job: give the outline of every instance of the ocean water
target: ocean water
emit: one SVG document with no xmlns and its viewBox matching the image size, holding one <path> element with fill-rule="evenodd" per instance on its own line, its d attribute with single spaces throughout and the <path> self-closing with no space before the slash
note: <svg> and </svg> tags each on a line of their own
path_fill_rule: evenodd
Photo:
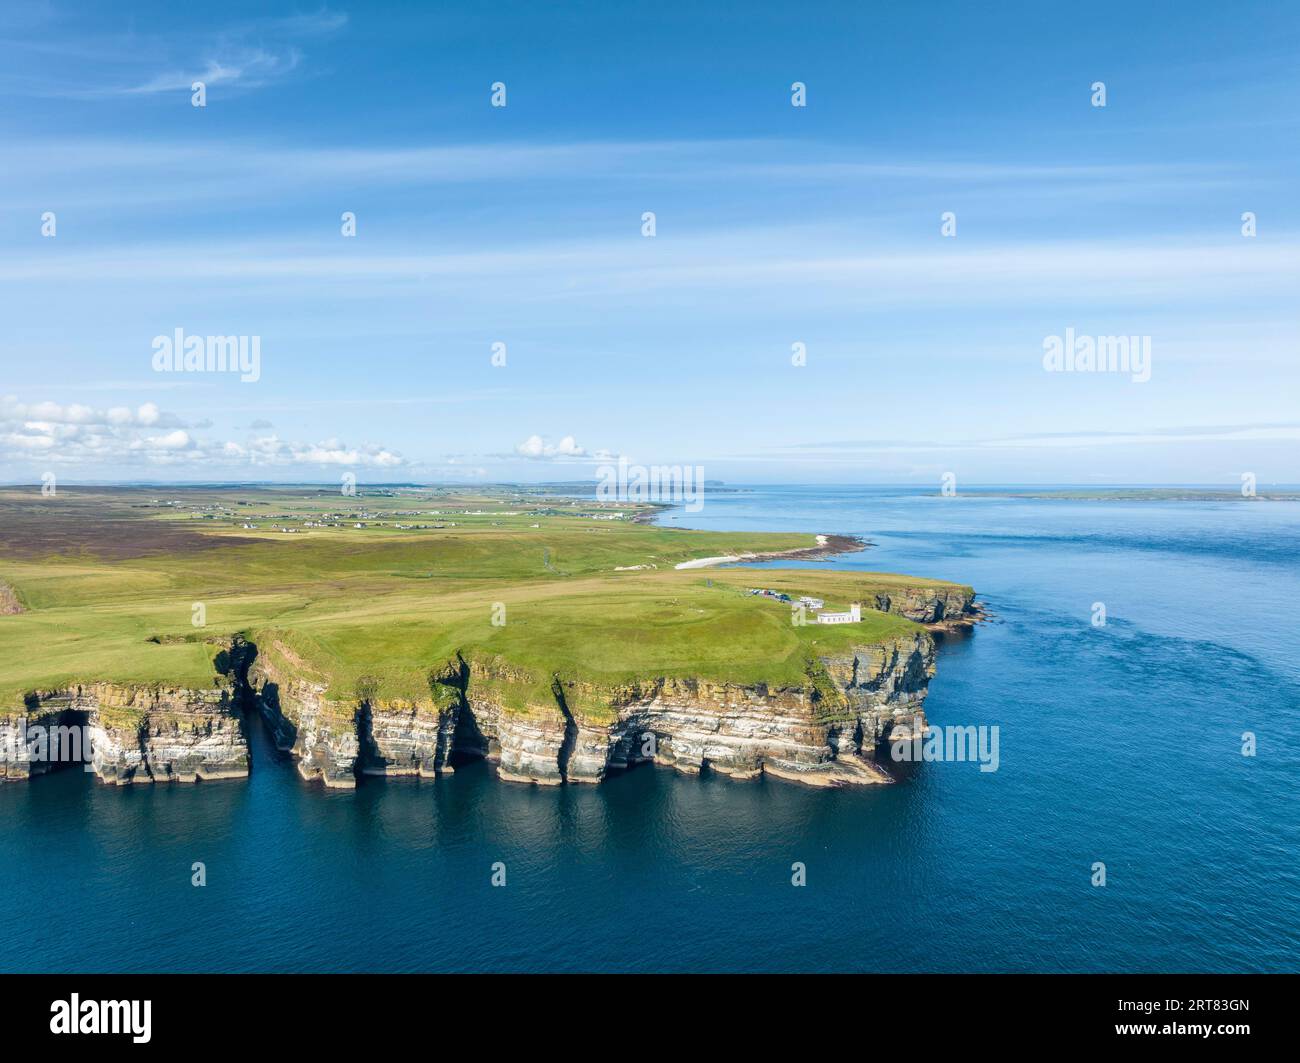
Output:
<svg viewBox="0 0 1300 1063">
<path fill-rule="evenodd" d="M 0 970 L 357 971 L 533 970 L 1086 971 L 1279 971 L 1300 967 L 1300 503 L 1089 502 L 821 487 L 711 493 L 702 513 L 669 513 L 666 523 L 707 528 L 861 533 L 874 543 L 869 551 L 815 564 L 911 573 L 972 583 L 993 617 L 970 634 L 944 639 L 926 710 L 932 723 L 999 727 L 1001 760 L 995 773 L 966 762 L 917 764 L 897 786 L 827 792 L 776 781 L 740 782 L 643 766 L 594 787 L 539 788 L 501 784 L 479 763 L 441 780 L 372 780 L 344 795 L 304 784 L 258 726 L 252 729 L 254 772 L 247 781 L 117 790 L 75 770 L 0 789 Z M 207 887 L 191 886 L 193 862 L 206 864 Z M 506 864 L 506 887 L 490 885 L 495 861 Z M 1257 735 L 1257 756 L 1241 755 L 1245 731 Z M 1106 604 L 1107 625 L 1092 626 L 1093 602 Z M 807 885 L 791 886 L 793 863 L 806 865 Z M 1091 885 L 1096 861 L 1106 864 L 1106 886 Z"/>
</svg>

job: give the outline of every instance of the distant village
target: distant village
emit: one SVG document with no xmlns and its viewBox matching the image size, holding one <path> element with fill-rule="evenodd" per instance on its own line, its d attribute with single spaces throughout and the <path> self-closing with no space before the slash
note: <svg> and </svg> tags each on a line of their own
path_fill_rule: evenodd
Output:
<svg viewBox="0 0 1300 1063">
<path fill-rule="evenodd" d="M 461 516 L 481 517 L 556 516 L 603 521 L 620 521 L 628 518 L 624 511 L 575 512 L 571 509 L 548 507 L 529 511 L 473 509 L 449 510 L 413 510 L 380 512 L 363 509 L 358 511 L 317 513 L 309 516 L 299 513 L 282 513 L 262 514 L 253 518 L 242 516 L 231 506 L 218 502 L 198 505 L 180 500 L 153 499 L 150 504 L 164 508 L 189 509 L 191 520 L 227 520 L 241 529 L 295 534 L 307 529 L 345 528 L 362 529 L 369 527 L 398 530 L 433 530 L 458 527 L 455 520 L 440 520 L 431 523 L 394 520 L 394 518 Z M 256 504 L 239 500 L 235 506 L 246 506 Z M 539 523 L 530 523 L 529 528 L 541 528 Z M 492 520 L 492 526 L 500 526 L 502 521 Z"/>
</svg>

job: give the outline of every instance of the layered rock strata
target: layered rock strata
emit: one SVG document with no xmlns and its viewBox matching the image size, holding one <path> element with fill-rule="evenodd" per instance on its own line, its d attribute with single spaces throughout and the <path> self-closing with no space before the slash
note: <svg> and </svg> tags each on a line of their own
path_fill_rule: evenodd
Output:
<svg viewBox="0 0 1300 1063">
<path fill-rule="evenodd" d="M 23 709 L 6 709 L 0 719 L 0 779 L 19 780 L 67 766 L 87 767 L 103 781 L 121 785 L 168 781 L 189 782 L 247 776 L 250 756 L 230 682 L 220 682 L 209 690 L 99 683 L 28 693 Z"/>
<path fill-rule="evenodd" d="M 876 749 L 902 727 L 923 716 L 922 705 L 934 664 L 934 642 L 924 631 L 883 643 L 859 647 L 833 658 L 817 658 L 810 662 L 804 684 L 778 688 L 711 683 L 697 680 L 659 679 L 604 691 L 576 682 L 561 685 L 573 729 L 572 751 L 561 759 L 562 774 L 570 782 L 599 782 L 609 770 L 648 760 L 694 774 L 707 767 L 738 779 L 765 774 L 820 786 L 889 781 L 889 776 L 874 763 Z"/>
<path fill-rule="evenodd" d="M 917 623 L 952 627 L 966 627 L 980 620 L 980 613 L 973 600 L 973 596 L 966 588 L 951 586 L 933 587 L 910 587 L 888 592 L 878 592 L 870 605 L 878 611 L 897 614 Z"/>
<path fill-rule="evenodd" d="M 693 774 L 708 768 L 739 779 L 767 775 L 823 786 L 888 782 L 891 777 L 874 762 L 877 749 L 924 726 L 923 702 L 934 667 L 934 639 L 920 627 L 888 639 L 807 660 L 801 680 L 790 685 L 740 684 L 685 677 L 653 677 L 612 685 L 577 677 L 540 674 L 496 658 L 454 658 L 428 670 L 428 695 L 412 699 L 389 697 L 374 683 L 340 694 L 286 646 L 274 639 L 261 651 L 235 638 L 211 690 L 96 684 L 28 693 L 25 706 L 0 715 L 0 779 L 22 779 L 62 764 L 63 756 L 32 756 L 30 734 L 45 731 L 68 743 L 79 740 L 94 772 L 107 782 L 189 781 L 248 775 L 249 761 L 239 705 L 257 709 L 280 749 L 294 755 L 300 775 L 334 788 L 353 788 L 361 775 L 435 776 L 452 770 L 453 755 L 484 757 L 496 763 L 501 779 L 547 785 L 600 782 L 608 773 L 646 760 Z M 917 587 L 877 594 L 874 606 L 935 628 L 966 625 L 978 617 L 969 590 Z"/>
<path fill-rule="evenodd" d="M 287 649 L 277 645 L 275 655 L 258 654 L 245 673 L 248 694 L 271 730 L 277 749 L 294 754 L 300 776 L 307 780 L 319 778 L 330 788 L 351 788 L 356 786 L 356 768 L 360 747 L 356 704 L 330 699 L 328 684 L 289 671 L 293 664 L 299 663 Z"/>
<path fill-rule="evenodd" d="M 458 661 L 430 673 L 430 697 L 412 702 L 372 698 L 354 703 L 331 701 L 320 684 L 286 678 L 259 659 L 249 671 L 249 686 L 281 749 L 293 751 L 301 774 L 337 788 L 355 787 L 359 774 L 403 774 L 427 777 L 450 771 L 453 752 L 495 761 L 501 779 L 547 785 L 601 781 L 609 771 L 647 760 L 694 774 L 707 768 L 741 779 L 766 774 L 820 786 L 888 782 L 890 777 L 873 762 L 877 747 L 924 718 L 922 704 L 934 664 L 934 641 L 927 632 L 919 630 L 883 643 L 861 646 L 838 656 L 811 659 L 803 684 L 776 688 L 663 677 L 613 686 L 536 675 L 496 659 Z"/>
</svg>

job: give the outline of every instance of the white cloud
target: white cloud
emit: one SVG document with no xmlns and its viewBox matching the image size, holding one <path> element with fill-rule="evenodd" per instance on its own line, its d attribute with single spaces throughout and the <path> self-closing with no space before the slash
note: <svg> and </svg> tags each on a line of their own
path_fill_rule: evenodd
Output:
<svg viewBox="0 0 1300 1063">
<path fill-rule="evenodd" d="M 162 436 L 149 437 L 144 441 L 148 446 L 160 450 L 182 450 L 188 448 L 192 445 L 192 440 L 186 431 L 179 429 Z"/>
<path fill-rule="evenodd" d="M 539 435 L 533 434 L 515 447 L 517 455 L 533 460 L 576 458 L 586 457 L 586 450 L 576 442 L 575 436 L 569 435 L 564 436 L 556 443 L 552 444 Z"/>
<path fill-rule="evenodd" d="M 53 425 L 110 426 L 125 426 L 136 425 L 162 428 L 185 427 L 180 419 L 172 415 L 164 415 L 155 403 L 144 403 L 133 411 L 128 407 L 121 406 L 100 410 L 81 404 L 64 405 L 48 401 L 29 404 L 20 403 L 14 395 L 0 397 L 0 423 L 15 421 L 34 422 Z"/>
<path fill-rule="evenodd" d="M 308 465 L 322 466 L 327 465 L 390 468 L 406 464 L 404 457 L 389 449 L 375 444 L 349 446 L 335 439 L 312 443 L 283 440 L 276 434 L 256 437 L 244 445 L 231 441 L 222 444 L 221 455 L 252 465 L 273 466 Z"/>
<path fill-rule="evenodd" d="M 408 464 L 399 453 L 375 443 L 349 445 L 334 438 L 314 443 L 284 440 L 271 433 L 245 441 L 201 439 L 175 415 L 160 410 L 154 403 L 144 403 L 134 410 L 124 406 L 101 410 L 77 404 L 61 405 L 50 401 L 24 405 L 11 395 L 0 398 L 0 462 L 28 462 L 38 458 L 44 462 L 90 466 L 138 464 L 219 468 L 258 466 L 291 467 L 334 466 L 392 468 Z"/>
</svg>

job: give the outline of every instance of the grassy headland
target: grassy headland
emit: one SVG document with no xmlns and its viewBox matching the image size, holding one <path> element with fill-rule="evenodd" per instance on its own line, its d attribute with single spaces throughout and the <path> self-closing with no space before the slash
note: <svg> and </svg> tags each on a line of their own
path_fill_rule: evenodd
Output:
<svg viewBox="0 0 1300 1063">
<path fill-rule="evenodd" d="M 674 569 L 679 562 L 706 557 L 805 550 L 816 547 L 814 535 L 689 531 L 646 524 L 647 507 L 578 501 L 526 489 L 363 489 L 353 498 L 320 488 L 142 488 L 66 488 L 46 499 L 34 488 L 0 489 L 0 580 L 21 610 L 0 616 L 0 697 L 5 708 L 17 707 L 26 692 L 94 682 L 208 687 L 217 679 L 216 655 L 237 633 L 343 696 L 358 691 L 411 699 L 429 696 L 429 672 L 460 655 L 505 663 L 535 677 L 541 695 L 555 677 L 607 685 L 658 676 L 776 684 L 800 682 L 810 658 L 912 630 L 911 620 L 868 609 L 861 624 L 793 626 L 788 605 L 744 593 L 750 585 L 816 595 L 832 607 L 871 601 L 874 593 L 945 585 L 908 577 L 802 569 Z"/>
</svg>

